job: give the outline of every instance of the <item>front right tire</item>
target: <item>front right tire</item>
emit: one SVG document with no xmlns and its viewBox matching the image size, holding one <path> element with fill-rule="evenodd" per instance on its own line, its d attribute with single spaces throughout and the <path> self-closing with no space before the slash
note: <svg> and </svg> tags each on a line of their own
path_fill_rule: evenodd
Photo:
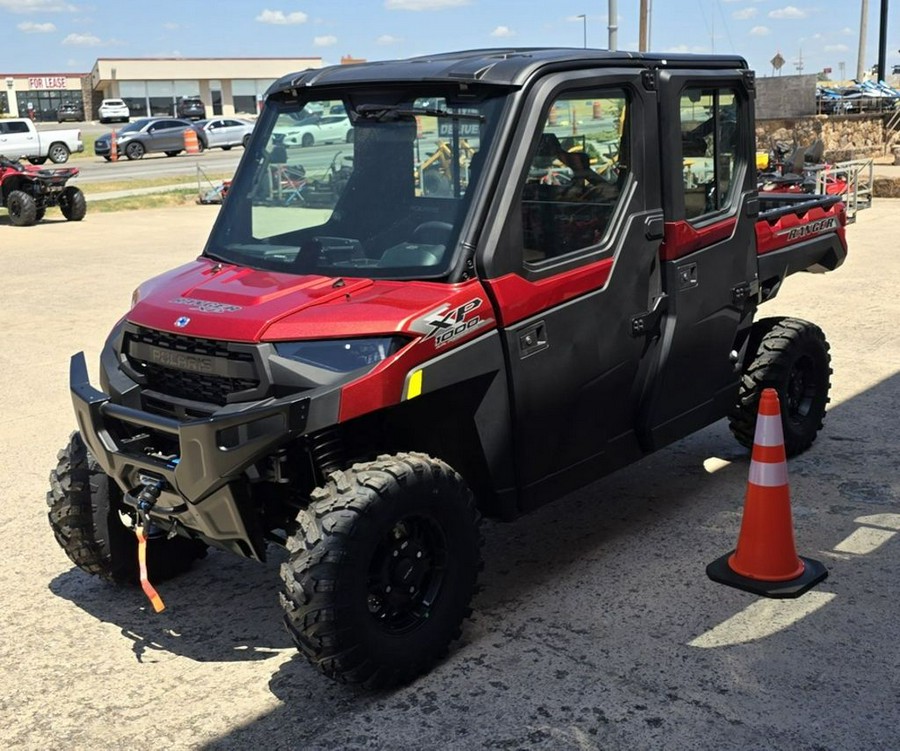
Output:
<svg viewBox="0 0 900 751">
<path fill-rule="evenodd" d="M 11 223 L 16 226 L 30 226 L 36 223 L 37 219 L 37 206 L 33 197 L 23 191 L 16 190 L 10 192 L 6 199 L 6 203 Z"/>
<path fill-rule="evenodd" d="M 58 543 L 73 563 L 84 571 L 113 583 L 134 585 L 139 582 L 136 535 L 121 522 L 119 511 L 126 510 L 119 487 L 104 473 L 77 432 L 71 436 L 68 446 L 59 452 L 57 468 L 50 473 L 50 490 L 47 495 L 49 523 Z M 188 570 L 195 560 L 204 556 L 207 550 L 202 543 L 182 537 L 166 538 L 165 533 L 148 538 L 147 555 L 148 575 L 151 581 L 163 581 Z"/>
<path fill-rule="evenodd" d="M 128 160 L 136 160 L 140 159 L 144 156 L 145 150 L 144 146 L 139 141 L 132 141 L 125 146 L 125 154 Z"/>
<path fill-rule="evenodd" d="M 460 633 L 461 622 L 467 615 L 481 565 L 479 516 L 472 493 L 460 475 L 443 462 L 423 454 L 402 453 L 332 473 L 323 487 L 312 492 L 310 505 L 298 515 L 299 530 L 288 540 L 289 559 L 280 568 L 284 585 L 281 598 L 286 626 L 301 653 L 322 673 L 338 681 L 381 687 L 407 682 L 434 665 Z"/>
</svg>

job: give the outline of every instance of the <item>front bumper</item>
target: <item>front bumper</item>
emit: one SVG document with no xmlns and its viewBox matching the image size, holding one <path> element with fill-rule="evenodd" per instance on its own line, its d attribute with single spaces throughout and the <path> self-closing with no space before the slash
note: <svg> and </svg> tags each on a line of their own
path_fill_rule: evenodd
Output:
<svg viewBox="0 0 900 751">
<path fill-rule="evenodd" d="M 77 353 L 70 361 L 70 386 L 78 427 L 89 449 L 103 469 L 126 492 L 126 501 L 148 481 L 162 481 L 162 494 L 150 515 L 166 527 L 180 525 L 211 543 L 249 557 L 263 559 L 259 536 L 250 534 L 240 509 L 246 469 L 306 432 L 331 425 L 337 421 L 340 388 L 324 389 L 277 399 L 269 398 L 255 402 L 229 405 L 202 419 L 180 420 L 113 403 L 109 395 L 91 386 L 83 353 Z M 146 451 L 146 435 L 165 435 L 178 450 L 165 456 Z"/>
</svg>

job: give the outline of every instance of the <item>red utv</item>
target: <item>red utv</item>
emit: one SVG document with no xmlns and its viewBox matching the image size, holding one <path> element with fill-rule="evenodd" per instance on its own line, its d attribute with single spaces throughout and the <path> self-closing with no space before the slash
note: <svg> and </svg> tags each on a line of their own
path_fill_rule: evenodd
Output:
<svg viewBox="0 0 900 751">
<path fill-rule="evenodd" d="M 30 226 L 41 220 L 49 207 L 59 206 L 66 219 L 72 221 L 81 221 L 86 213 L 86 202 L 83 192 L 77 187 L 67 185 L 68 180 L 79 173 L 78 168 L 57 168 L 47 169 L 36 166 L 23 164 L 0 156 L 0 204 L 8 209 L 11 224 L 19 226 Z"/>
</svg>

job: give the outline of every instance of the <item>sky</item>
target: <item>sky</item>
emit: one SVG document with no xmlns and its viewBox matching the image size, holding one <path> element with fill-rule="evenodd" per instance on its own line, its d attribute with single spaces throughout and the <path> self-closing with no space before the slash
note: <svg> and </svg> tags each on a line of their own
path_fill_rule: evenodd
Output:
<svg viewBox="0 0 900 751">
<path fill-rule="evenodd" d="M 292 2 L 280 0 L 117 0 L 0 0 L 0 23 L 5 32 L 0 59 L 0 73 L 87 73 L 100 57 L 319 57 L 327 64 L 338 63 L 344 54 L 373 61 L 470 48 L 529 46 L 583 47 L 608 48 L 608 0 L 311 0 Z M 862 0 L 651 0 L 650 49 L 654 52 L 736 53 L 746 58 L 760 76 L 772 75 L 771 59 L 779 52 L 785 61 L 781 74 L 802 73 L 832 69 L 831 79 L 856 77 Z M 618 0 L 618 50 L 637 50 L 640 0 Z M 881 0 L 869 0 L 865 67 L 877 64 Z M 893 0 L 888 27 L 887 71 L 900 62 L 900 2 Z"/>
</svg>

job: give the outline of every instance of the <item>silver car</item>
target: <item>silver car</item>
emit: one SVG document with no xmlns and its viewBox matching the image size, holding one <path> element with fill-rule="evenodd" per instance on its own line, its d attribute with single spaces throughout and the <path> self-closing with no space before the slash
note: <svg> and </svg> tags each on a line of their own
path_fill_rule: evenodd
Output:
<svg viewBox="0 0 900 751">
<path fill-rule="evenodd" d="M 195 126 L 206 134 L 206 141 L 209 148 L 219 147 L 227 151 L 234 146 L 240 145 L 246 148 L 249 142 L 255 123 L 250 121 L 226 117 L 217 117 L 196 122 Z"/>
</svg>

